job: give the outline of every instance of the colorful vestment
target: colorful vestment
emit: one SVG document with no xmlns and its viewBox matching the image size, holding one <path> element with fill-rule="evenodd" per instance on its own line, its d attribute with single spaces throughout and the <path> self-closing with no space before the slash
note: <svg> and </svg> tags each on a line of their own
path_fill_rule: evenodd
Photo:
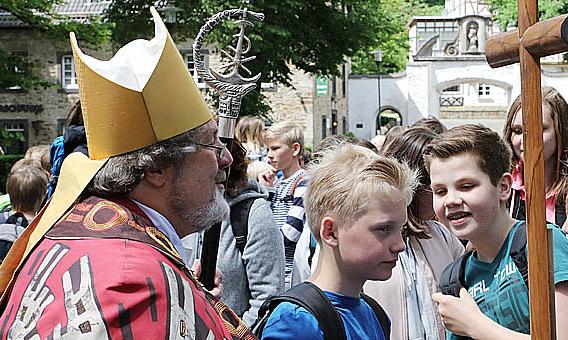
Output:
<svg viewBox="0 0 568 340">
<path fill-rule="evenodd" d="M 135 204 L 128 200 L 105 200 L 95 197 L 89 197 L 74 206 L 46 235 L 29 256 L 14 280 L 2 305 L 3 312 L 0 321 L 0 339 L 7 339 L 57 339 L 61 338 L 78 339 L 83 337 L 104 339 L 254 339 L 246 327 L 231 310 L 204 291 L 192 272 L 187 269 L 170 241 L 158 230 Z"/>
</svg>

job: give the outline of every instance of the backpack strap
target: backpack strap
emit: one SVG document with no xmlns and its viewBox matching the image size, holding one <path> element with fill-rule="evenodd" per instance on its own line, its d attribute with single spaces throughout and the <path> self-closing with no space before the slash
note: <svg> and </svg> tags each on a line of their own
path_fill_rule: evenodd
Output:
<svg viewBox="0 0 568 340">
<path fill-rule="evenodd" d="M 280 295 L 271 298 L 263 303 L 258 313 L 258 319 L 253 326 L 253 333 L 260 339 L 262 336 L 262 332 L 270 314 L 281 302 L 287 302 L 295 304 L 305 309 L 309 312 L 316 318 L 326 340 L 334 339 L 341 340 L 346 340 L 346 336 L 343 322 L 333 306 L 323 291 L 313 284 L 309 282 L 303 282 Z"/>
<path fill-rule="evenodd" d="M 439 284 L 440 289 L 443 294 L 459 297 L 459 291 L 461 287 L 468 288 L 465 283 L 464 273 L 467 260 L 472 253 L 472 251 L 464 254 L 446 267 L 442 273 Z M 526 254 L 527 238 L 527 233 L 526 222 L 522 220 L 522 224 L 518 227 L 513 235 L 509 255 L 512 259 L 522 277 L 525 284 L 528 290 L 529 285 L 528 278 L 528 263 Z"/>
<path fill-rule="evenodd" d="M 523 280 L 528 290 L 529 285 L 528 278 L 528 263 L 526 254 L 527 238 L 527 230 L 525 221 L 522 221 L 522 223 L 517 229 L 514 233 L 510 249 L 509 254 L 523 278 Z"/>
<path fill-rule="evenodd" d="M 516 189 L 513 193 L 513 197 L 514 197 L 513 201 L 511 202 L 513 206 L 511 210 L 512 212 L 511 216 L 515 219 L 520 220 L 525 220 L 526 218 L 525 202 L 521 199 L 521 192 L 517 190 Z"/>
<path fill-rule="evenodd" d="M 304 174 L 301 174 L 295 179 L 288 193 L 283 199 L 285 201 L 293 201 L 294 197 L 295 190 L 296 190 L 299 184 L 303 179 L 304 178 Z"/>
<path fill-rule="evenodd" d="M 558 226 L 562 226 L 565 222 L 567 218 L 566 213 L 566 208 L 565 203 L 564 201 L 560 202 L 558 199 L 555 205 L 555 219 L 554 223 Z"/>
<path fill-rule="evenodd" d="M 294 181 L 289 193 L 292 197 L 294 194 L 294 193 L 300 182 L 301 181 L 303 180 L 304 176 L 304 174 L 301 174 L 301 175 L 297 177 L 295 181 Z"/>
<path fill-rule="evenodd" d="M 256 199 L 257 198 L 251 197 L 238 202 L 231 207 L 230 212 L 230 222 L 233 233 L 235 237 L 236 243 L 236 247 L 239 251 L 242 257 L 247 241 L 248 233 L 248 223 L 250 211 L 253 204 Z"/>
<path fill-rule="evenodd" d="M 457 297 L 461 296 L 459 292 L 461 287 L 468 288 L 465 284 L 465 279 L 464 275 L 465 271 L 465 267 L 468 259 L 472 253 L 471 251 L 464 254 L 459 257 L 453 262 L 448 265 L 443 271 L 440 277 L 439 287 L 441 292 L 446 295 L 451 295 Z"/>
<path fill-rule="evenodd" d="M 6 223 L 6 222 L 10 216 L 10 212 L 0 212 L 0 224 L 2 224 Z"/>
<path fill-rule="evenodd" d="M 391 327 L 388 316 L 384 309 L 374 299 L 367 295 L 361 292 L 361 298 L 370 306 L 378 320 L 384 335 L 384 339 L 390 339 Z"/>
</svg>

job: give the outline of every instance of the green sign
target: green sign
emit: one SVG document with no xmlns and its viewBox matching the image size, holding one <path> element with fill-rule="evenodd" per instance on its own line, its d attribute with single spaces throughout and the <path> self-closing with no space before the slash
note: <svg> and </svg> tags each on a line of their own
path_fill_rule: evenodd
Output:
<svg viewBox="0 0 568 340">
<path fill-rule="evenodd" d="M 326 96 L 328 95 L 329 81 L 327 77 L 319 77 L 317 78 L 316 79 L 316 96 Z"/>
</svg>

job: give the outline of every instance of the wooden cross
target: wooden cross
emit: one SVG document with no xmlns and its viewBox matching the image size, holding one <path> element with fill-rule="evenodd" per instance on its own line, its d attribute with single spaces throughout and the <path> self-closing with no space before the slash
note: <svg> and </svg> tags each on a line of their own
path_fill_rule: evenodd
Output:
<svg viewBox="0 0 568 340">
<path fill-rule="evenodd" d="M 491 67 L 499 67 L 520 62 L 521 74 L 521 89 L 524 135 L 524 172 L 527 208 L 527 225 L 529 274 L 530 326 L 532 339 L 556 339 L 554 300 L 552 241 L 550 234 L 546 231 L 545 210 L 542 109 L 541 78 L 540 57 L 568 51 L 568 14 L 538 23 L 538 11 L 537 0 L 518 0 L 518 29 L 498 35 L 488 40 L 486 46 L 486 58 Z"/>
</svg>

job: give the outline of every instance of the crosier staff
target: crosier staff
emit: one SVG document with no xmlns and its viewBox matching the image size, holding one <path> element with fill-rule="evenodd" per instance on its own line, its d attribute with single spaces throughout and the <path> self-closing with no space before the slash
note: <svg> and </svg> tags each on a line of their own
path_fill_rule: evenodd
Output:
<svg viewBox="0 0 568 340">
<path fill-rule="evenodd" d="M 242 64 L 257 58 L 255 56 L 243 57 L 250 51 L 251 41 L 245 34 L 246 27 L 254 25 L 246 19 L 249 16 L 261 21 L 265 18 L 263 14 L 249 11 L 245 8 L 228 10 L 218 13 L 207 20 L 200 30 L 193 44 L 193 57 L 196 70 L 201 78 L 214 90 L 219 94 L 219 106 L 218 110 L 219 120 L 219 138 L 230 150 L 234 136 L 234 132 L 241 105 L 241 101 L 244 96 L 255 89 L 261 73 L 246 79 L 240 73 L 241 69 L 252 76 L 251 71 Z M 222 66 L 224 72 L 220 73 L 206 68 L 200 52 L 204 39 L 211 30 L 224 20 L 235 18 L 240 27 L 240 32 L 234 35 L 237 40 L 236 47 L 229 46 L 229 52 L 220 50 L 226 57 L 230 58 L 230 62 Z M 199 279 L 208 290 L 213 288 L 221 226 L 218 222 L 205 232 L 201 259 L 202 265 L 202 271 Z"/>
</svg>

